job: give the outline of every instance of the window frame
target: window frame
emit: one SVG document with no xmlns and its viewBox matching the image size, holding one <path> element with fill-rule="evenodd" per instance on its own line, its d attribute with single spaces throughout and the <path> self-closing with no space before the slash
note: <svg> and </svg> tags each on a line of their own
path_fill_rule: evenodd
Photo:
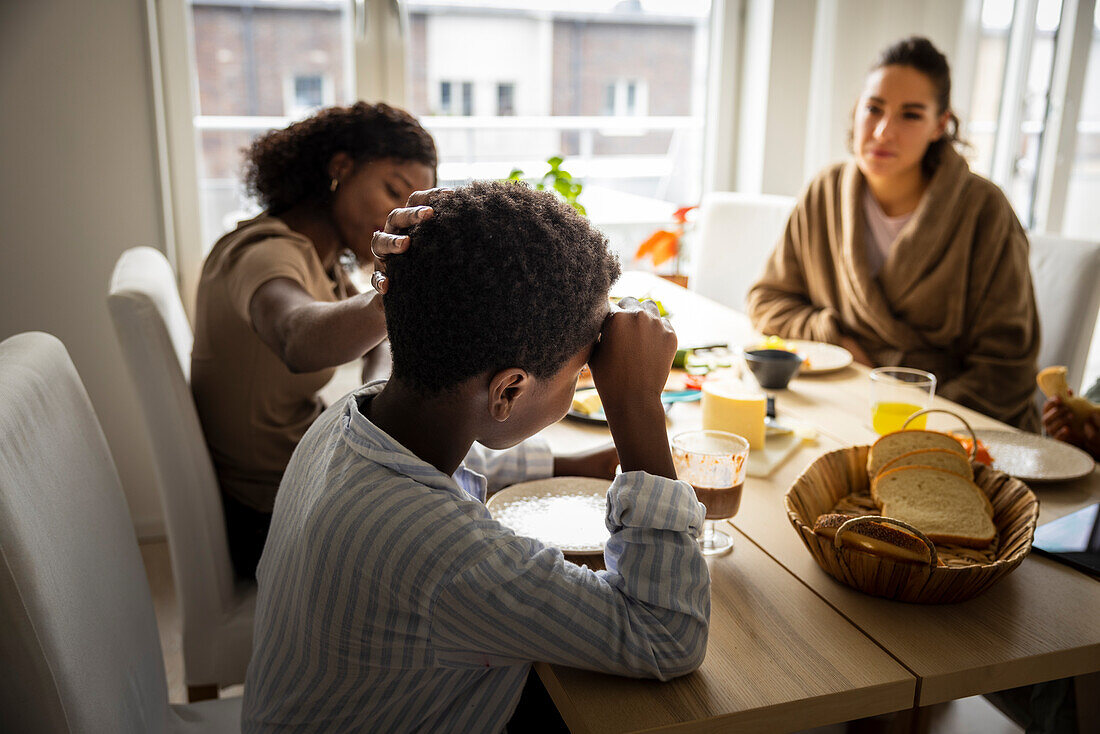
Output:
<svg viewBox="0 0 1100 734">
<path fill-rule="evenodd" d="M 1061 19 L 1055 37 L 1054 57 L 1047 103 L 1040 137 L 1034 184 L 1025 211 L 1017 211 L 1018 217 L 1029 231 L 1060 234 L 1064 219 L 1069 181 L 1074 163 L 1080 107 L 1092 38 L 1096 0 L 1062 0 Z M 990 178 L 1005 191 L 1011 186 L 1017 162 L 1027 77 L 1035 33 L 1035 18 L 1039 0 L 1016 0 L 1009 39 Z M 975 45 L 981 35 L 975 35 L 973 41 Z"/>
</svg>

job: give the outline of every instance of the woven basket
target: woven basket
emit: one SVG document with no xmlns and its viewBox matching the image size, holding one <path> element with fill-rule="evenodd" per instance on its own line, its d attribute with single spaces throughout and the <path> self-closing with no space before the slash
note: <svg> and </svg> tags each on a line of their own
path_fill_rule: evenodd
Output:
<svg viewBox="0 0 1100 734">
<path fill-rule="evenodd" d="M 819 565 L 834 578 L 865 593 L 901 601 L 923 603 L 949 603 L 962 601 L 980 594 L 1017 566 L 1030 551 L 1040 505 L 1034 494 L 1023 482 L 981 464 L 974 464 L 975 482 L 988 496 L 994 508 L 994 523 L 998 531 L 985 558 L 952 546 L 938 546 L 940 565 L 936 564 L 937 553 L 933 552 L 931 565 L 893 560 L 846 547 L 837 548 L 833 540 L 816 535 L 811 528 L 819 515 L 832 512 L 840 502 L 867 497 L 866 506 L 871 507 L 867 470 L 868 446 L 858 446 L 830 452 L 818 458 L 798 477 L 785 497 L 785 504 L 791 523 Z M 869 510 L 861 514 L 875 514 Z"/>
</svg>

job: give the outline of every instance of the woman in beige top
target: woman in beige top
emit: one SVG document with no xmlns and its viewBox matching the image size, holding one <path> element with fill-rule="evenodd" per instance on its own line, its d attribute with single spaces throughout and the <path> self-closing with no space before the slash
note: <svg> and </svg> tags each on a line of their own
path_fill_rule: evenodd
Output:
<svg viewBox="0 0 1100 734">
<path fill-rule="evenodd" d="M 349 107 L 334 107 L 255 140 L 247 154 L 246 182 L 265 210 L 223 237 L 206 257 L 198 290 L 191 378 L 192 390 L 222 490 L 231 555 L 238 574 L 252 576 L 262 551 L 279 483 L 295 446 L 323 408 L 317 394 L 340 365 L 364 356 L 385 339 L 385 322 L 379 299 L 357 293 L 337 262 L 341 253 L 349 251 L 362 262 L 370 262 L 372 234 L 384 228 L 390 210 L 403 206 L 413 192 L 435 186 L 437 157 L 433 139 L 410 114 L 386 105 L 359 103 Z"/>
<path fill-rule="evenodd" d="M 748 295 L 748 310 L 756 328 L 763 333 L 841 344 L 866 365 L 903 365 L 931 371 L 939 378 L 938 394 L 1013 425 L 1036 430 L 1039 416 L 1033 400 L 1040 329 L 1029 270 L 1027 238 L 1007 199 L 995 185 L 971 172 L 955 148 L 958 123 L 950 108 L 950 76 L 946 59 L 926 38 L 908 38 L 885 49 L 869 74 L 853 115 L 852 160 L 823 170 L 803 193 L 762 276 Z"/>
</svg>

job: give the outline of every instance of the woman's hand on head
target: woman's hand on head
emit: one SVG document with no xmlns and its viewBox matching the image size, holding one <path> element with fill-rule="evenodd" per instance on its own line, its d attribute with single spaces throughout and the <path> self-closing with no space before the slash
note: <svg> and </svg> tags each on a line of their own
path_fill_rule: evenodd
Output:
<svg viewBox="0 0 1100 734">
<path fill-rule="evenodd" d="M 371 279 L 372 285 L 378 293 L 385 294 L 388 288 L 388 280 L 385 275 L 385 260 L 388 256 L 406 251 L 410 240 L 406 233 L 415 225 L 430 218 L 435 212 L 427 203 L 440 188 L 414 192 L 409 198 L 405 207 L 392 210 L 388 216 L 384 230 L 375 232 L 372 237 L 371 250 L 374 257 L 374 273 Z"/>
</svg>

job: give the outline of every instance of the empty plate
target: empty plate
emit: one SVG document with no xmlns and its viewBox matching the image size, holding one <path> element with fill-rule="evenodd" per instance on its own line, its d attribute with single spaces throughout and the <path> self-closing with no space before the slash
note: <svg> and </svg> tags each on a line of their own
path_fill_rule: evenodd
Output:
<svg viewBox="0 0 1100 734">
<path fill-rule="evenodd" d="M 567 555 L 601 553 L 610 534 L 605 525 L 607 491 L 611 484 L 610 480 L 579 477 L 555 477 L 513 485 L 498 492 L 489 499 L 487 505 L 493 518 L 519 535 L 537 539 L 546 545 L 559 548 Z"/>
<path fill-rule="evenodd" d="M 987 448 L 993 460 L 993 468 L 1025 481 L 1062 481 L 1084 476 L 1093 471 L 1095 463 L 1087 453 L 1065 442 L 1031 433 L 989 429 L 974 431 L 978 438 Z"/>
</svg>

